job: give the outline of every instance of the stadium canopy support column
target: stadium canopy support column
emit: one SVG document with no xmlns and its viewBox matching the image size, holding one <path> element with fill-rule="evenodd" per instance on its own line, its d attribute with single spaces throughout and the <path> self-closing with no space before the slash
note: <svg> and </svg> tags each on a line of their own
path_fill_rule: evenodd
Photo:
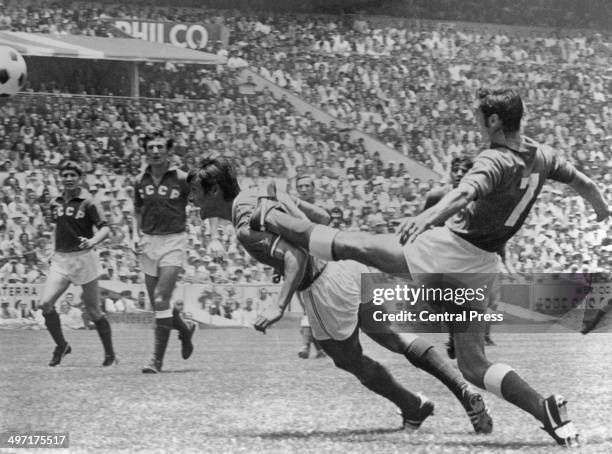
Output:
<svg viewBox="0 0 612 454">
<path fill-rule="evenodd" d="M 130 62 L 128 70 L 129 77 L 130 91 L 130 97 L 139 97 L 139 73 L 138 62 Z"/>
</svg>

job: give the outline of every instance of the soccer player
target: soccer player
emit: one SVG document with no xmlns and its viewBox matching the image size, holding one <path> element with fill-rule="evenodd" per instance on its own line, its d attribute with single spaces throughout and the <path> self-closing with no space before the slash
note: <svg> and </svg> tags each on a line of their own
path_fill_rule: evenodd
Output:
<svg viewBox="0 0 612 454">
<path fill-rule="evenodd" d="M 102 214 L 101 207 L 80 187 L 83 171 L 79 164 L 73 161 L 65 161 L 59 164 L 59 171 L 63 192 L 52 203 L 52 218 L 55 223 L 55 249 L 41 298 L 42 310 L 46 326 L 56 345 L 49 366 L 58 366 L 64 357 L 72 351 L 71 347 L 64 338 L 59 315 L 55 308 L 55 303 L 71 284 L 82 286 L 82 299 L 89 315 L 93 321 L 104 348 L 105 356 L 102 366 L 109 366 L 117 363 L 112 343 L 111 326 L 99 306 L 99 290 L 98 279 L 101 273 L 99 260 L 93 248 L 102 242 L 109 235 L 109 228 Z M 94 234 L 94 226 L 97 230 Z"/>
<path fill-rule="evenodd" d="M 547 179 L 566 183 L 593 206 L 598 223 L 610 216 L 610 209 L 593 181 L 549 148 L 521 135 L 520 129 L 524 106 L 517 90 L 504 88 L 496 89 L 483 88 L 478 91 L 474 114 L 483 138 L 491 145 L 476 157 L 473 167 L 457 186 L 431 208 L 404 223 L 398 233 L 402 248 L 398 247 L 398 237 L 393 235 L 371 235 L 364 233 L 343 232 L 290 216 L 276 209 L 268 210 L 269 200 L 262 199 L 252 218 L 252 226 L 258 229 L 262 226 L 323 260 L 356 260 L 392 274 L 416 275 L 428 273 L 470 274 L 470 281 L 464 283 L 470 288 L 481 288 L 494 284 L 489 276 L 497 271 L 500 260 L 496 252 L 519 230 Z M 525 381 L 508 365 L 488 362 L 483 346 L 484 320 L 474 320 L 463 333 L 455 332 L 455 346 L 459 369 L 470 382 L 495 394 L 529 413 L 542 422 L 544 430 L 559 444 L 565 446 L 578 444 L 578 433 L 567 416 L 567 402 L 562 396 L 554 395 L 544 398 Z M 435 227 L 448 220 L 443 227 Z"/>
<path fill-rule="evenodd" d="M 312 331 L 308 317 L 305 312 L 300 323 L 300 332 L 302 339 L 302 347 L 298 353 L 298 356 L 303 359 L 309 358 L 310 348 L 312 344 L 315 348 L 315 358 L 322 358 L 326 356 L 318 342 L 313 336 Z M 301 175 L 296 178 L 296 187 L 299 199 L 314 205 L 315 203 L 315 183 L 313 177 L 309 175 Z"/>
<path fill-rule="evenodd" d="M 442 187 L 433 189 L 427 193 L 423 210 L 427 210 L 439 202 L 443 197 L 447 193 L 451 190 L 456 188 L 463 177 L 473 166 L 473 159 L 469 156 L 464 155 L 455 158 L 451 161 L 450 178 L 450 185 L 446 187 Z M 448 354 L 451 359 L 455 359 L 456 355 L 455 352 L 453 332 L 452 331 L 453 325 L 449 323 L 449 337 L 446 345 Z M 486 325 L 484 340 L 486 346 L 495 346 L 490 334 L 491 328 L 491 324 L 489 321 Z M 493 297 L 493 291 L 489 299 L 488 309 L 494 309 Z M 505 264 L 505 256 L 503 248 L 500 252 L 500 256 Z"/>
<path fill-rule="evenodd" d="M 269 304 L 257 318 L 254 327 L 262 332 L 281 318 L 294 293 L 298 294 L 308 314 L 314 337 L 318 339 L 323 349 L 333 360 L 336 366 L 356 376 L 365 387 L 395 403 L 401 412 L 405 429 L 417 429 L 433 412 L 434 404 L 423 396 L 416 395 L 401 386 L 384 367 L 364 354 L 359 340 L 361 288 L 361 274 L 369 272 L 369 268 L 355 261 L 327 262 L 313 258 L 270 232 L 258 232 L 250 228 L 251 216 L 258 203 L 259 193 L 254 191 L 241 192 L 231 164 L 226 159 L 204 159 L 199 170 L 193 170 L 188 177 L 191 188 L 190 200 L 200 208 L 201 217 L 219 217 L 233 222 L 238 240 L 254 258 L 277 269 L 285 278 L 276 304 Z M 404 355 L 412 364 L 439 379 L 450 389 L 465 408 L 476 432 L 491 433 L 492 420 L 480 394 L 472 391 L 457 369 L 440 355 L 432 344 L 414 335 L 400 336 L 388 327 L 378 325 L 370 328 L 363 326 L 368 336 L 391 351 Z M 301 200 L 294 201 L 286 194 L 278 194 L 282 204 L 294 214 L 318 222 L 329 222 L 330 217 L 324 210 Z"/>
<path fill-rule="evenodd" d="M 160 372 L 171 329 L 177 329 L 182 343 L 182 357 L 187 360 L 193 352 L 192 336 L 195 330 L 195 325 L 188 326 L 177 310 L 171 308 L 170 302 L 178 276 L 182 269 L 188 247 L 188 237 L 186 231 L 186 208 L 188 200 L 189 187 L 186 181 L 187 173 L 170 166 L 170 157 L 173 141 L 164 137 L 162 132 L 157 131 L 146 136 L 143 140 L 148 165 L 142 174 L 138 176 L 135 186 L 134 195 L 135 216 L 139 233 L 138 249 L 141 253 L 141 265 L 145 275 L 145 285 L 155 313 L 154 346 L 153 358 L 148 365 L 143 368 L 141 372 L 152 374 Z"/>
</svg>

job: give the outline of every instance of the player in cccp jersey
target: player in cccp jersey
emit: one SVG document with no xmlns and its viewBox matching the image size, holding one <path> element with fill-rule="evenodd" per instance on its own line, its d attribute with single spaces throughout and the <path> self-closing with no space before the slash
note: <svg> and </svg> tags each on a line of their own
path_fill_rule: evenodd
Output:
<svg viewBox="0 0 612 454">
<path fill-rule="evenodd" d="M 49 366 L 58 366 L 63 357 L 71 352 L 71 347 L 65 339 L 61 327 L 59 315 L 55 308 L 55 303 L 71 283 L 82 287 L 82 298 L 89 315 L 94 322 L 105 351 L 103 366 L 110 366 L 117 362 L 112 344 L 111 327 L 99 306 L 100 299 L 98 281 L 101 271 L 99 260 L 93 248 L 104 240 L 109 235 L 109 228 L 102 216 L 102 210 L 80 186 L 80 181 L 83 173 L 81 167 L 74 161 L 65 161 L 60 163 L 59 170 L 63 191 L 52 203 L 52 217 L 55 222 L 55 251 L 51 259 L 51 264 L 42 295 L 42 311 L 49 332 L 56 344 Z M 98 230 L 94 234 L 94 227 Z"/>
<path fill-rule="evenodd" d="M 160 373 L 171 329 L 177 329 L 182 343 L 182 357 L 187 360 L 193 351 L 192 338 L 196 325 L 183 319 L 179 312 L 170 308 L 170 302 L 179 274 L 182 270 L 188 247 L 188 237 L 186 231 L 186 206 L 188 201 L 189 189 L 186 179 L 187 174 L 179 169 L 170 165 L 169 155 L 173 144 L 172 139 L 166 139 L 160 131 L 144 137 L 143 143 L 146 153 L 148 165 L 142 174 L 138 176 L 135 186 L 134 197 L 134 205 L 140 240 L 138 246 L 141 253 L 141 265 L 145 275 L 145 285 L 155 313 L 154 346 L 153 357 L 149 364 L 142 369 L 143 373 Z"/>
<path fill-rule="evenodd" d="M 497 272 L 500 260 L 497 252 L 519 230 L 547 179 L 566 183 L 593 206 L 599 222 L 610 216 L 610 210 L 596 184 L 549 148 L 521 135 L 520 130 L 523 108 L 521 97 L 515 89 L 483 89 L 478 90 L 474 113 L 483 139 L 491 144 L 475 158 L 474 165 L 458 185 L 431 208 L 404 223 L 400 230 L 399 240 L 403 248 L 398 247 L 398 237 L 393 235 L 371 235 L 366 233 L 343 232 L 290 216 L 277 209 L 269 209 L 269 200 L 262 199 L 252 219 L 252 228 L 262 228 L 278 234 L 291 243 L 325 260 L 356 260 L 391 274 L 414 275 L 442 274 L 450 279 L 462 276 L 462 287 L 474 289 L 492 286 L 491 275 Z M 565 446 L 578 444 L 578 435 L 567 415 L 566 400 L 558 395 L 543 397 L 528 384 L 508 365 L 489 362 L 484 351 L 484 318 L 472 321 L 461 333 L 456 331 L 455 344 L 458 366 L 468 380 L 526 411 L 542 422 L 544 430 L 559 444 Z M 471 309 L 484 311 L 485 307 L 474 305 Z"/>
</svg>

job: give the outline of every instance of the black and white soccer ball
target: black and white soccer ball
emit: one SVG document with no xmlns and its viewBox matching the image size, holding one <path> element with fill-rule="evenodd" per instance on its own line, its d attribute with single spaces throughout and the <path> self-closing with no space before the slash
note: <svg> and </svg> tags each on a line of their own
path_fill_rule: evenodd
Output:
<svg viewBox="0 0 612 454">
<path fill-rule="evenodd" d="M 27 72 L 27 68 L 26 63 L 22 55 L 13 48 L 5 46 L 0 46 L 0 97 L 9 97 L 14 95 L 21 91 L 26 82 Z"/>
</svg>

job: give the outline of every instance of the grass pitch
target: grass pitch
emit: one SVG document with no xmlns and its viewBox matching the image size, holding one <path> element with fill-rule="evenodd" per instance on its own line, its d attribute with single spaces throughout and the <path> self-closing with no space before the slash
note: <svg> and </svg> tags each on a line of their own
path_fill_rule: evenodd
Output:
<svg viewBox="0 0 612 454">
<path fill-rule="evenodd" d="M 459 453 L 556 452 L 560 450 L 532 417 L 486 393 L 495 421 L 493 435 L 474 435 L 468 419 L 458 402 L 438 381 L 411 366 L 403 357 L 387 352 L 362 336 L 365 352 L 383 363 L 407 388 L 427 394 L 436 404 L 435 413 L 418 432 L 409 434 L 400 430 L 401 419 L 393 405 L 363 388 L 355 378 L 335 368 L 329 359 L 298 359 L 299 336 L 297 327 L 271 329 L 266 337 L 252 330 L 232 329 L 199 330 L 194 337 L 196 350 L 189 361 L 180 359 L 180 344 L 173 331 L 162 375 L 143 375 L 140 370 L 150 357 L 153 333 L 149 326 L 114 325 L 114 340 L 121 364 L 102 369 L 102 349 L 95 331 L 68 331 L 66 337 L 74 349 L 56 369 L 47 366 L 53 346 L 47 331 L 0 331 L 0 430 L 70 432 L 70 452 L 96 452 L 329 453 Z M 489 349 L 489 357 L 511 365 L 545 395 L 555 391 L 570 399 L 569 410 L 586 443 L 579 452 L 612 453 L 612 431 L 609 426 L 612 406 L 612 334 L 522 334 L 494 333 L 498 346 Z M 443 349 L 444 335 L 425 334 Z"/>
</svg>

